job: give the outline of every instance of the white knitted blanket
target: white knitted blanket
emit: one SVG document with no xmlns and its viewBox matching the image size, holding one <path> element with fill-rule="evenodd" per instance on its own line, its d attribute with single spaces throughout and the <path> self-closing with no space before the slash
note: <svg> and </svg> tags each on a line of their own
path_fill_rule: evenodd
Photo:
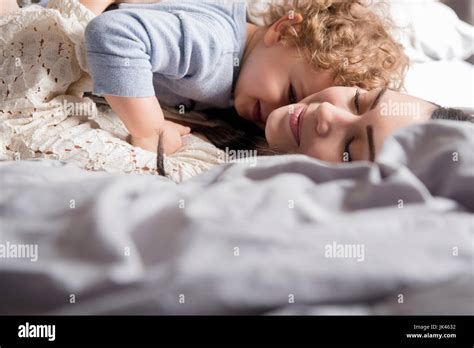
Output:
<svg viewBox="0 0 474 348">
<path fill-rule="evenodd" d="M 81 168 L 89 170 L 100 170 L 115 173 L 137 173 L 156 174 L 156 154 L 131 145 L 126 140 L 128 133 L 123 123 L 107 105 L 96 104 L 92 99 L 84 96 L 85 92 L 91 91 L 92 85 L 86 62 L 83 35 L 87 24 L 95 15 L 76 0 L 50 0 L 47 9 L 36 5 L 29 6 L 7 16 L 0 17 L 0 118 L 0 160 L 20 160 L 40 157 L 72 162 Z M 222 161 L 222 151 L 211 144 L 194 135 L 183 136 L 184 147 L 173 155 L 165 156 L 164 164 L 169 178 L 177 183 L 203 172 Z M 203 117 L 196 113 L 187 113 L 186 117 Z M 164 117 L 173 117 L 168 109 Z"/>
</svg>

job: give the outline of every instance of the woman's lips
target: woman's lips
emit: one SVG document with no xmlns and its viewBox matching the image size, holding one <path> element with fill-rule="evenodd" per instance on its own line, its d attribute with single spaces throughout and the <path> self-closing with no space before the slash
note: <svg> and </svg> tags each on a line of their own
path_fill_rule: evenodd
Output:
<svg viewBox="0 0 474 348">
<path fill-rule="evenodd" d="M 252 119 L 255 123 L 259 123 L 262 122 L 261 111 L 260 103 L 261 102 L 257 101 L 253 109 L 252 115 Z"/>
<path fill-rule="evenodd" d="M 290 126 L 291 130 L 298 145 L 299 147 L 300 143 L 300 128 L 299 126 L 301 122 L 302 117 L 306 111 L 307 107 L 307 105 L 296 105 L 298 106 L 294 106 L 294 109 L 292 113 L 290 113 L 290 119 L 289 117 Z"/>
</svg>

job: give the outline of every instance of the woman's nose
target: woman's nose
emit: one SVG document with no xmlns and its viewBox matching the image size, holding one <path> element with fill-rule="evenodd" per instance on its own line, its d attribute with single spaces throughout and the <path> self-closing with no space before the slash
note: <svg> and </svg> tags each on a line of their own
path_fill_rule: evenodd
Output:
<svg viewBox="0 0 474 348">
<path fill-rule="evenodd" d="M 331 123 L 332 123 L 334 118 L 333 113 L 333 108 L 332 104 L 326 102 L 322 102 L 316 111 L 316 122 L 315 122 L 317 134 L 322 137 L 326 136 L 330 131 L 331 127 Z"/>
</svg>

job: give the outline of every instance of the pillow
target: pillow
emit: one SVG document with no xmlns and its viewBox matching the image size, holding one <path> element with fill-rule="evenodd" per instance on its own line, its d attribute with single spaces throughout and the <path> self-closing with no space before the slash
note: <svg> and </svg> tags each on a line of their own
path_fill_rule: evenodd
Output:
<svg viewBox="0 0 474 348">
<path fill-rule="evenodd" d="M 446 5 L 435 0 L 391 0 L 390 5 L 389 13 L 397 27 L 392 34 L 404 45 L 407 54 L 410 58 L 412 62 L 423 62 L 435 60 L 451 60 L 458 59 L 463 60 L 470 57 L 474 52 L 474 27 L 460 20 L 454 11 Z M 376 0 L 373 10 L 378 11 L 380 0 Z"/>
<path fill-rule="evenodd" d="M 441 61 L 432 61 L 424 63 L 418 63 L 412 64 L 407 74 L 405 81 L 406 92 L 412 95 L 441 105 L 445 107 L 464 108 L 462 107 L 474 108 L 474 65 L 461 60 L 457 60 L 451 61 L 443 60 Z"/>
</svg>

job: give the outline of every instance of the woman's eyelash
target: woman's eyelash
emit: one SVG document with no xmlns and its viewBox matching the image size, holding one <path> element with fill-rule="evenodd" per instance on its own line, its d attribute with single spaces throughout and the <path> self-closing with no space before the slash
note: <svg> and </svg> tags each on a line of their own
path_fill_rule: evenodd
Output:
<svg viewBox="0 0 474 348">
<path fill-rule="evenodd" d="M 358 89 L 357 88 L 354 99 L 354 103 L 357 113 L 360 114 L 360 103 L 359 105 L 360 90 Z"/>
<path fill-rule="evenodd" d="M 345 162 L 352 162 L 352 158 L 350 153 L 349 148 L 355 138 L 353 135 L 346 143 L 344 149 L 343 158 Z M 359 98 L 361 93 L 359 89 L 357 89 L 355 93 L 354 100 L 354 102 L 355 108 L 358 114 L 360 114 L 360 102 Z"/>
<path fill-rule="evenodd" d="M 344 148 L 343 159 L 346 162 L 352 162 L 352 158 L 350 152 L 349 153 L 349 148 L 351 144 L 354 139 L 354 137 L 351 137 L 346 143 Z M 347 155 L 347 160 L 346 157 L 346 153 Z"/>
<path fill-rule="evenodd" d="M 296 94 L 294 90 L 293 85 L 290 84 L 290 87 L 288 93 L 288 100 L 290 104 L 293 104 L 297 102 L 296 98 Z"/>
</svg>

